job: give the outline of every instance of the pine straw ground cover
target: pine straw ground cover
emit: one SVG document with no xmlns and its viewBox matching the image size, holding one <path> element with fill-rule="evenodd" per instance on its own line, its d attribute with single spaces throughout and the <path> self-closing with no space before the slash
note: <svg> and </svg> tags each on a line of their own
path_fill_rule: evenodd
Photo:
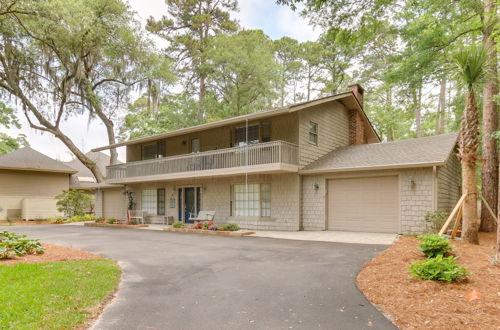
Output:
<svg viewBox="0 0 500 330">
<path fill-rule="evenodd" d="M 411 278 L 408 268 L 413 261 L 424 260 L 423 254 L 417 250 L 419 242 L 415 237 L 401 237 L 385 251 L 366 264 L 358 275 L 357 282 L 358 286 L 365 296 L 399 327 L 405 329 L 500 329 L 500 265 L 493 263 L 495 233 L 481 233 L 480 238 L 480 245 L 476 246 L 460 241 L 450 241 L 454 249 L 452 253 L 458 257 L 457 263 L 466 267 L 470 274 L 466 280 L 451 284 L 432 281 L 425 281 Z M 474 289 L 480 292 L 482 299 L 469 302 L 465 296 Z"/>
</svg>

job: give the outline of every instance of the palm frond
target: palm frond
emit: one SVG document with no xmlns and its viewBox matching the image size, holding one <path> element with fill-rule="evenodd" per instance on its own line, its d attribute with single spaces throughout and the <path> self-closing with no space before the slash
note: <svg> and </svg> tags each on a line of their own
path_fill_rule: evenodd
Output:
<svg viewBox="0 0 500 330">
<path fill-rule="evenodd" d="M 483 46 L 472 45 L 454 54 L 453 57 L 454 63 L 456 67 L 457 73 L 461 81 L 469 88 L 473 88 L 473 86 L 481 82 L 484 76 L 486 59 L 487 59 L 485 50 Z"/>
</svg>

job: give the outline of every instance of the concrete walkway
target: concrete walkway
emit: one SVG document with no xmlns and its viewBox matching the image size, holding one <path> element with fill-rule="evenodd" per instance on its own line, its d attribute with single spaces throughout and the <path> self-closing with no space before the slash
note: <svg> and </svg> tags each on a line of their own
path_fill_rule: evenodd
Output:
<svg viewBox="0 0 500 330">
<path fill-rule="evenodd" d="M 349 232 L 341 231 L 299 231 L 295 232 L 277 231 L 255 231 L 257 232 L 249 237 L 261 237 L 283 239 L 295 240 L 312 241 L 331 242 L 344 243 L 365 244 L 388 245 L 394 242 L 398 235 L 394 234 L 382 233 Z"/>
</svg>

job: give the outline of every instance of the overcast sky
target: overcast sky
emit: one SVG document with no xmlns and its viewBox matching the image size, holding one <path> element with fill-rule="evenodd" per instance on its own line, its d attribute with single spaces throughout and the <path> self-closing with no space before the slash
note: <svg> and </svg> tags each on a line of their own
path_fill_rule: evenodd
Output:
<svg viewBox="0 0 500 330">
<path fill-rule="evenodd" d="M 292 11 L 289 7 L 276 5 L 274 0 L 239 0 L 239 6 L 240 10 L 235 16 L 239 21 L 242 27 L 250 29 L 261 29 L 273 39 L 278 39 L 287 35 L 300 41 L 316 40 L 319 35 L 319 31 L 310 26 L 307 21 L 299 16 L 297 12 Z M 107 136 L 104 126 L 97 121 L 89 123 L 86 116 L 71 118 L 61 126 L 63 132 L 69 136 L 77 146 L 87 151 L 93 148 L 107 144 Z M 23 116 L 19 116 L 23 125 L 22 130 L 6 130 L 8 135 L 26 134 L 31 147 L 53 158 L 66 161 L 73 158 L 72 153 L 57 139 L 46 133 L 42 134 L 38 131 L 29 128 Z M 137 13 L 143 25 L 148 16 L 161 17 L 165 12 L 166 7 L 163 0 L 129 0 L 130 5 Z M 122 159 L 125 150 L 119 150 Z"/>
</svg>

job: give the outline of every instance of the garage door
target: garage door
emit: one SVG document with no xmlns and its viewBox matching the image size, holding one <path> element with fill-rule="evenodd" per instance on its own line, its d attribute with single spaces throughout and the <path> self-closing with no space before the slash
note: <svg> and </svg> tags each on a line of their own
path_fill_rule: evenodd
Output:
<svg viewBox="0 0 500 330">
<path fill-rule="evenodd" d="M 329 180 L 328 187 L 328 230 L 379 232 L 395 233 L 399 231 L 398 210 L 398 176 L 385 176 L 383 177 L 371 177 Z"/>
</svg>

